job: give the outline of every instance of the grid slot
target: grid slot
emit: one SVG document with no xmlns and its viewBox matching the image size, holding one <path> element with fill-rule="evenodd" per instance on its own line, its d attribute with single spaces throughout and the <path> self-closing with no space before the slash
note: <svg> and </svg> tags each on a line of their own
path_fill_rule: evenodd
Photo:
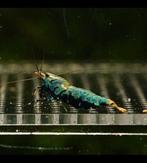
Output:
<svg viewBox="0 0 147 163">
<path fill-rule="evenodd" d="M 103 74 L 98 74 L 96 78 L 97 81 L 101 92 L 101 95 L 106 98 L 110 99 L 107 87 L 107 80 Z M 106 111 L 108 111 L 108 113 L 115 113 L 115 110 L 112 108 L 110 108 Z"/>
<path fill-rule="evenodd" d="M 136 113 L 140 113 L 140 112 L 142 113 L 141 109 L 140 111 L 141 106 L 138 100 L 138 96 L 137 98 L 136 93 L 133 86 L 132 85 L 131 81 L 130 80 L 130 75 L 132 74 L 122 74 L 121 79 L 123 80 L 121 80 L 124 87 L 124 89 L 128 98 L 128 99 L 132 106 L 132 108 L 135 114 Z"/>
<path fill-rule="evenodd" d="M 9 83 L 7 87 L 6 94 L 6 98 L 5 98 L 6 100 L 4 110 L 5 113 L 8 114 L 16 113 L 16 105 L 17 97 L 16 99 L 17 89 L 17 82 L 13 82 L 15 83 Z M 13 81 L 17 81 L 17 78 L 15 74 L 9 74 L 8 77 L 8 82 L 11 81 L 9 82 Z"/>
<path fill-rule="evenodd" d="M 40 115 L 41 111 L 40 100 L 39 92 L 38 89 L 35 93 L 34 98 L 34 105 L 35 119 L 35 124 L 40 124 L 41 122 L 41 113 Z M 39 81 L 40 80 L 34 80 L 34 88 L 36 89 L 40 86 Z"/>
<path fill-rule="evenodd" d="M 50 103 L 51 111 L 51 115 L 49 115 L 49 123 L 56 124 L 60 124 L 60 113 L 61 105 L 60 101 L 54 100 L 53 99 Z"/>
<path fill-rule="evenodd" d="M 88 75 L 87 74 L 83 74 L 82 76 L 81 74 L 81 80 L 83 84 L 83 88 L 89 90 L 91 90 L 91 87 L 90 82 L 88 78 Z M 97 113 L 96 109 L 94 108 L 90 108 L 89 111 L 89 113 Z"/>
<path fill-rule="evenodd" d="M 40 105 L 41 109 L 41 114 L 46 114 L 51 113 L 51 109 L 50 104 L 48 101 L 45 100 L 43 101 L 40 102 L 41 107 Z"/>
<path fill-rule="evenodd" d="M 23 100 L 24 85 L 24 82 L 19 80 L 23 79 L 23 76 L 21 75 L 17 75 L 17 78 L 18 82 L 16 83 L 17 93 L 16 91 L 17 96 L 16 105 L 16 112 L 19 113 L 23 113 L 22 104 L 23 106 L 24 100 L 23 102 L 24 98 Z"/>
<path fill-rule="evenodd" d="M 145 108 L 147 108 L 147 103 L 144 95 L 139 83 L 138 82 L 137 78 L 135 78 L 137 77 L 131 74 L 129 77 L 130 77 L 130 81 L 132 85 L 134 90 L 135 90 L 137 98 L 138 98 L 138 102 L 140 102 L 142 107 Z"/>
<path fill-rule="evenodd" d="M 33 114 L 23 114 L 22 120 L 23 118 L 23 124 L 35 124 L 35 115 Z"/>
<path fill-rule="evenodd" d="M 51 124 L 55 125 L 53 124 L 58 125 L 62 123 L 62 120 L 61 120 L 63 116 L 61 115 L 63 114 L 41 114 L 41 124 Z"/>
<path fill-rule="evenodd" d="M 22 124 L 22 115 L 23 111 L 22 106 L 24 102 L 23 99 L 24 101 L 23 97 L 24 87 L 24 82 L 19 80 L 23 79 L 23 75 L 17 75 L 17 77 L 18 81 L 16 86 L 17 88 L 17 99 L 16 106 L 17 120 L 17 124 Z"/>
<path fill-rule="evenodd" d="M 24 84 L 24 93 L 23 91 L 24 95 L 23 94 L 24 99 L 23 112 L 25 114 L 29 113 L 33 113 L 34 109 L 34 96 L 32 95 L 34 91 L 34 85 L 33 80 L 28 80 L 30 81 L 25 81 Z M 24 76 L 26 80 L 27 79 L 32 77 L 32 76 L 28 74 Z"/>
<path fill-rule="evenodd" d="M 106 80 L 102 74 L 98 74 L 96 79 L 100 88 L 101 92 L 101 95 L 107 98 L 109 98 L 108 91 L 106 85 Z"/>
<path fill-rule="evenodd" d="M 36 90 L 34 95 L 34 111 L 35 113 L 40 113 L 41 111 L 40 111 L 40 96 L 39 96 L 39 91 L 38 88 L 40 85 L 39 85 L 39 81 L 37 80 L 32 81 L 34 82 L 34 88 Z M 36 89 L 37 89 L 37 90 Z"/>
<path fill-rule="evenodd" d="M 82 84 L 84 89 L 90 90 L 91 89 L 90 86 L 90 82 L 89 82 L 87 74 L 83 74 L 82 76 L 81 74 L 81 78 Z"/>
<path fill-rule="evenodd" d="M 5 117 L 5 121 L 6 119 L 5 124 L 17 124 L 17 119 L 16 114 L 6 114 Z"/>
<path fill-rule="evenodd" d="M 117 102 L 115 103 L 119 106 L 123 106 L 122 99 L 121 99 L 118 91 L 115 85 L 115 81 L 113 80 L 113 76 L 111 74 L 107 74 L 106 76 L 105 74 L 107 81 L 107 87 L 109 94 L 109 98 L 115 102 Z M 108 108 L 113 109 L 114 112 L 116 113 L 120 113 L 117 109 L 111 108 L 113 107 L 108 106 Z"/>
<path fill-rule="evenodd" d="M 5 111 L 6 99 L 7 87 L 8 73 L 7 75 L 5 74 L 1 74 L 1 78 L 0 91 L 0 124 L 5 124 L 6 120 L 5 115 L 3 114 Z"/>
<path fill-rule="evenodd" d="M 5 89 L 7 89 L 7 85 L 8 75 L 2 75 L 1 78 L 0 91 L 0 113 L 4 113 L 4 110 L 6 102 L 6 94 L 7 90 Z"/>
<path fill-rule="evenodd" d="M 124 107 L 124 108 L 128 110 L 128 113 L 133 113 L 134 112 L 132 108 L 133 108 L 131 102 L 130 103 L 130 98 L 127 97 L 126 93 L 121 81 L 120 75 L 114 75 L 113 78 L 115 85 L 115 86 L 117 89 L 119 93 L 119 94 L 121 97 Z"/>
<path fill-rule="evenodd" d="M 142 90 L 144 94 L 145 98 L 145 102 L 147 98 L 147 93 L 146 95 L 147 89 L 146 85 L 147 79 L 147 74 L 143 74 L 140 76 L 144 77 L 140 80 L 140 85 L 142 86 Z M 147 102 L 146 101 L 146 103 L 147 103 Z"/>
<path fill-rule="evenodd" d="M 41 114 L 41 124 L 48 124 L 49 122 L 49 118 L 48 114 Z"/>
<path fill-rule="evenodd" d="M 71 114 L 74 113 L 75 113 L 75 121 L 78 121 L 76 120 L 77 118 L 76 112 L 77 113 L 78 113 L 78 109 L 73 106 L 68 106 L 67 110 L 68 108 L 67 112 L 68 111 L 68 109 Z M 72 84 L 73 84 L 73 80 L 72 76 L 68 75 L 66 75 L 66 79 Z"/>
</svg>

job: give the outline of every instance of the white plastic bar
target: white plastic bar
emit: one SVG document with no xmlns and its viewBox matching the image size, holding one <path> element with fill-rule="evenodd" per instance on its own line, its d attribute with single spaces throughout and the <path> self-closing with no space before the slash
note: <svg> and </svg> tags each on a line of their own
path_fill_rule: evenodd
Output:
<svg viewBox="0 0 147 163">
<path fill-rule="evenodd" d="M 75 136 L 73 135 L 86 136 L 90 135 L 97 136 L 147 136 L 147 133 L 119 133 L 115 132 L 117 133 L 107 132 L 0 132 L 0 135 L 53 135 L 57 136 L 64 135 L 70 135 Z"/>
</svg>

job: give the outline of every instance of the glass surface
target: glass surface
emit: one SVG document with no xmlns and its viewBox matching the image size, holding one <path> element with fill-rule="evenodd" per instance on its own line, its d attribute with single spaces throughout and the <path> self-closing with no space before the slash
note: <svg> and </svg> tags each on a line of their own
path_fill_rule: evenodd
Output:
<svg viewBox="0 0 147 163">
<path fill-rule="evenodd" d="M 147 90 L 146 82 L 147 80 L 147 54 L 147 36 L 147 9 L 145 8 L 42 8 L 0 8 L 0 109 L 0 153 L 17 153 L 42 154 L 46 153 L 89 154 L 121 154 L 125 153 L 138 154 L 146 154 L 147 150 L 145 141 L 147 117 L 143 110 L 147 110 L 146 94 Z M 66 104 L 62 101 L 56 100 L 49 101 L 40 99 L 39 93 L 34 94 L 34 90 L 41 86 L 40 81 L 31 74 L 38 69 L 44 72 L 50 72 L 61 76 L 69 81 L 72 85 L 89 90 L 101 96 L 112 99 L 120 106 L 127 109 L 127 113 L 120 113 L 111 107 L 85 108 L 79 108 Z M 74 133 L 78 135 L 71 135 Z"/>
</svg>

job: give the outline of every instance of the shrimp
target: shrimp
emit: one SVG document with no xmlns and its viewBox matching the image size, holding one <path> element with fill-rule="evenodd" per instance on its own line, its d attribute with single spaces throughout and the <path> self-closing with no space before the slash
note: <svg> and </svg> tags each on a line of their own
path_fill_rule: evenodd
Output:
<svg viewBox="0 0 147 163">
<path fill-rule="evenodd" d="M 39 70 L 40 71 L 35 71 L 33 74 L 38 77 L 41 81 L 40 94 L 45 93 L 47 97 L 48 101 L 49 100 L 55 99 L 60 100 L 65 103 L 75 107 L 78 108 L 94 108 L 98 109 L 101 106 L 106 106 L 104 107 L 110 106 L 110 107 L 115 109 L 122 113 L 127 112 L 127 110 L 123 108 L 118 106 L 114 101 L 98 95 L 89 90 L 81 88 L 79 88 L 70 84 L 67 80 L 57 75 L 51 73 L 45 72 L 45 73 Z"/>
</svg>

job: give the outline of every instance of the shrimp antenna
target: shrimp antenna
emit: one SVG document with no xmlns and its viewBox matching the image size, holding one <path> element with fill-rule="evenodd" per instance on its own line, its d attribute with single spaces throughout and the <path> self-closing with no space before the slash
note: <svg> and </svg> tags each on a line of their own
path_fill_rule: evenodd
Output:
<svg viewBox="0 0 147 163">
<path fill-rule="evenodd" d="M 34 53 L 34 49 L 32 49 L 34 61 L 35 62 L 35 66 L 38 72 L 40 71 L 38 67 L 36 59 L 37 57 L 35 51 Z"/>
<path fill-rule="evenodd" d="M 42 60 L 40 68 L 40 71 L 44 70 L 43 69 L 44 60 L 45 56 L 45 53 L 43 51 L 42 56 Z"/>
<path fill-rule="evenodd" d="M 38 72 L 40 71 L 37 64 L 35 64 L 36 68 Z"/>
<path fill-rule="evenodd" d="M 11 84 L 19 82 L 28 81 L 35 79 L 37 78 L 35 77 L 31 77 L 33 78 L 30 78 L 18 80 L 8 82 L 5 84 Z M 1 83 L 0 85 L 1 87 Z"/>
</svg>

